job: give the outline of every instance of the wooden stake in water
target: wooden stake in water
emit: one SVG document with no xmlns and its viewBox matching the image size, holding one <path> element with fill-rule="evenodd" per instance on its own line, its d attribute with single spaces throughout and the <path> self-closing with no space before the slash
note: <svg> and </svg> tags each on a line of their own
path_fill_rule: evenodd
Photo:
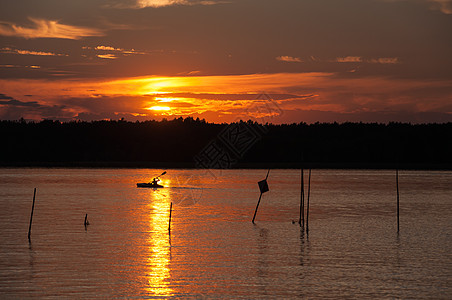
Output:
<svg viewBox="0 0 452 300">
<path fill-rule="evenodd" d="M 398 176 L 398 169 L 396 169 L 396 182 L 397 198 L 397 233 L 399 233 L 399 193 Z"/>
<path fill-rule="evenodd" d="M 262 194 L 268 191 L 269 191 L 267 180 L 269 175 L 270 169 L 269 169 L 267 173 L 267 175 L 265 179 L 261 181 L 258 182 L 259 187 L 260 191 L 260 194 L 259 198 L 254 214 L 252 221 L 253 225 L 256 216 L 259 205 L 261 200 Z"/>
<path fill-rule="evenodd" d="M 310 232 L 309 231 L 309 227 L 308 223 L 309 217 L 309 212 L 310 196 L 310 190 L 311 174 L 311 169 L 309 169 L 309 174 L 308 185 L 308 189 L 307 204 L 306 221 L 306 233 Z"/>
<path fill-rule="evenodd" d="M 84 225 L 86 230 L 87 225 L 89 225 L 89 221 L 87 219 L 87 214 L 85 214 L 85 216 Z"/>
<path fill-rule="evenodd" d="M 254 222 L 257 212 L 261 199 L 263 193 L 260 193 L 260 194 L 257 205 L 255 209 L 254 215 L 252 221 L 253 225 L 254 223 Z"/>
<path fill-rule="evenodd" d="M 36 188 L 34 188 L 33 202 L 32 207 L 30 218 L 29 229 L 28 234 L 28 238 L 29 242 L 31 241 L 30 237 L 31 233 L 32 220 L 33 216 L 35 201 L 36 192 Z"/>
<path fill-rule="evenodd" d="M 171 224 L 172 210 L 172 201 L 170 204 L 170 210 L 169 219 L 169 223 L 168 230 L 170 234 L 171 231 Z"/>
<path fill-rule="evenodd" d="M 302 167 L 301 172 L 301 187 L 300 204 L 300 208 L 299 221 L 299 225 L 304 227 L 305 220 L 304 219 L 304 170 Z"/>
</svg>

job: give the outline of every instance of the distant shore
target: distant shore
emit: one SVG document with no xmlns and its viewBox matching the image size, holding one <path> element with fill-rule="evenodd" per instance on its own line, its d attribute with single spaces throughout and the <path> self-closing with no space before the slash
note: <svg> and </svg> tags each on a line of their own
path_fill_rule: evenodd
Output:
<svg viewBox="0 0 452 300">
<path fill-rule="evenodd" d="M 365 123 L 332 123 L 265 125 L 250 121 L 227 124 L 215 124 L 191 118 L 180 118 L 169 121 L 126 122 L 122 120 L 117 121 L 73 122 L 65 123 L 49 120 L 45 120 L 38 123 L 24 122 L 0 121 L 0 135 L 2 139 L 0 150 L 0 167 L 87 168 L 157 168 L 161 169 L 174 168 L 195 169 L 200 167 L 210 169 L 222 168 L 227 169 L 265 169 L 269 168 L 292 169 L 306 168 L 339 169 L 393 169 L 452 170 L 452 123 L 438 124 L 413 124 L 391 123 L 387 124 Z"/>
<path fill-rule="evenodd" d="M 303 168 L 308 169 L 374 169 L 379 170 L 390 169 L 411 170 L 452 170 L 452 164 L 405 164 L 377 163 L 315 163 L 307 162 L 303 164 L 297 163 L 239 163 L 232 165 L 229 169 L 299 169 Z M 190 162 L 0 162 L 0 168 L 89 168 L 104 168 L 109 169 L 124 168 L 139 169 L 143 168 L 158 169 L 203 169 Z"/>
</svg>

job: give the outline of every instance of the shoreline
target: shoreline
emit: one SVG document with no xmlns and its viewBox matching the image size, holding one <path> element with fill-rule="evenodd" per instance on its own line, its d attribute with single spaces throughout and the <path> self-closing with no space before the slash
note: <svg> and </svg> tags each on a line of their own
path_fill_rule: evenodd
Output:
<svg viewBox="0 0 452 300">
<path fill-rule="evenodd" d="M 403 170 L 441 170 L 448 171 L 452 170 L 452 164 L 448 163 L 442 164 L 412 163 L 401 163 L 397 164 L 391 163 L 324 163 L 310 162 L 302 163 L 298 162 L 290 163 L 243 163 L 233 164 L 230 168 L 222 168 L 225 169 L 301 169 L 302 167 L 305 169 L 357 169 L 392 170 L 396 169 Z M 71 168 L 114 169 L 148 169 L 204 169 L 196 166 L 194 162 L 0 162 L 0 169 L 13 168 Z M 219 168 L 209 168 L 212 169 L 221 169 Z"/>
</svg>

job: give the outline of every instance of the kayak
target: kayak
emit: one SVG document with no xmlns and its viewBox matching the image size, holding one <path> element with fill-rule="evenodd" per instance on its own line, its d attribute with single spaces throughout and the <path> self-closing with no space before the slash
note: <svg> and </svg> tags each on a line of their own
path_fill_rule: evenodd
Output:
<svg viewBox="0 0 452 300">
<path fill-rule="evenodd" d="M 137 183 L 137 187 L 140 188 L 163 188 L 164 186 L 158 184 L 150 183 Z"/>
<path fill-rule="evenodd" d="M 158 176 L 153 178 L 151 182 L 145 183 L 137 183 L 137 187 L 140 188 L 163 188 L 164 186 L 158 184 L 159 180 L 160 181 L 159 177 L 164 175 L 168 172 L 164 171 L 163 173 Z"/>
</svg>

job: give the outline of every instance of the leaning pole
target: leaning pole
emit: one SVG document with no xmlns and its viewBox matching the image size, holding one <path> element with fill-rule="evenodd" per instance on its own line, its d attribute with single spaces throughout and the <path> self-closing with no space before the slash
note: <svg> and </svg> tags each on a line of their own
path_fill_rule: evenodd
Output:
<svg viewBox="0 0 452 300">
<path fill-rule="evenodd" d="M 28 234 L 28 239 L 30 243 L 31 241 L 31 237 L 30 239 L 31 232 L 32 222 L 34 209 L 35 201 L 36 192 L 36 188 L 34 188 L 34 192 L 33 199 L 32 208 L 30 218 Z"/>
</svg>

